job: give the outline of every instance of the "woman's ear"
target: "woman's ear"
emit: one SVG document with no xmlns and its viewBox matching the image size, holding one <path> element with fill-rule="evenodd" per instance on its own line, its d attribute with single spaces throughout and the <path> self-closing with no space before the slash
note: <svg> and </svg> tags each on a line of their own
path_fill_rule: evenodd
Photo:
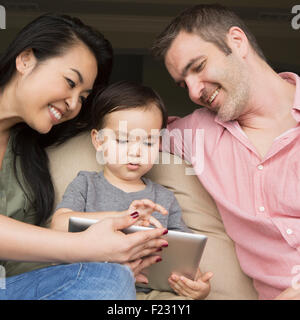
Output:
<svg viewBox="0 0 300 320">
<path fill-rule="evenodd" d="M 100 139 L 99 138 L 99 132 L 95 129 L 94 128 L 91 132 L 91 137 L 93 145 L 96 151 L 101 151 L 102 149 L 102 145 L 103 141 Z"/>
<path fill-rule="evenodd" d="M 33 49 L 27 49 L 23 51 L 16 57 L 16 69 L 19 73 L 24 74 L 32 71 L 35 66 L 36 66 L 37 62 L 36 58 L 32 50 Z"/>
</svg>

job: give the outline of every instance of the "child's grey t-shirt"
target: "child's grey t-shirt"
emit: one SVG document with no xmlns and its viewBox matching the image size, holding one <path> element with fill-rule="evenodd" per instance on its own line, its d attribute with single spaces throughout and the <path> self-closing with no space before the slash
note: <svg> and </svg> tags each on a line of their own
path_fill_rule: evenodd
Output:
<svg viewBox="0 0 300 320">
<path fill-rule="evenodd" d="M 173 193 L 164 187 L 146 178 L 142 177 L 142 179 L 145 184 L 145 189 L 135 192 L 125 192 L 109 183 L 104 176 L 103 171 L 97 172 L 80 171 L 77 176 L 68 186 L 61 201 L 56 208 L 56 210 L 60 208 L 67 208 L 74 211 L 83 212 L 110 211 L 123 211 L 128 209 L 133 200 L 149 199 L 161 205 L 168 211 L 168 215 L 163 215 L 155 211 L 152 215 L 159 220 L 164 227 L 170 230 L 174 230 L 187 232 L 191 232 L 182 220 L 181 209 Z"/>
</svg>

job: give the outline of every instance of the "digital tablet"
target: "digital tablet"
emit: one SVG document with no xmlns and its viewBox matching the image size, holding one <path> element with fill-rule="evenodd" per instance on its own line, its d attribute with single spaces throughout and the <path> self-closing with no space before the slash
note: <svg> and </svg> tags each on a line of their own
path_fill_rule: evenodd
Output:
<svg viewBox="0 0 300 320">
<path fill-rule="evenodd" d="M 168 234 L 163 236 L 168 242 L 168 246 L 161 251 L 154 254 L 161 256 L 162 261 L 154 264 L 142 271 L 148 277 L 149 283 L 144 285 L 139 283 L 136 286 L 154 289 L 162 291 L 173 291 L 169 285 L 168 280 L 169 277 L 173 272 L 179 275 L 183 275 L 191 279 L 194 279 L 207 241 L 207 237 L 205 235 L 168 230 Z M 93 224 L 99 220 L 74 217 L 70 217 L 69 222 L 69 232 L 78 232 L 83 231 Z M 126 234 L 139 231 L 152 229 L 151 228 L 138 226 L 132 226 L 123 230 Z"/>
</svg>

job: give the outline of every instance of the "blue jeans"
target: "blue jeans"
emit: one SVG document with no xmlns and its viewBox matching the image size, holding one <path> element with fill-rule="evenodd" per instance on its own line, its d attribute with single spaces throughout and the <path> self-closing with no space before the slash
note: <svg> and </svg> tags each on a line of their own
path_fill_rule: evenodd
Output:
<svg viewBox="0 0 300 320">
<path fill-rule="evenodd" d="M 52 266 L 10 277 L 5 279 L 5 288 L 0 288 L 0 300 L 132 300 L 136 299 L 135 281 L 132 273 L 128 267 L 112 263 L 76 263 L 72 264 L 65 264 Z"/>
</svg>

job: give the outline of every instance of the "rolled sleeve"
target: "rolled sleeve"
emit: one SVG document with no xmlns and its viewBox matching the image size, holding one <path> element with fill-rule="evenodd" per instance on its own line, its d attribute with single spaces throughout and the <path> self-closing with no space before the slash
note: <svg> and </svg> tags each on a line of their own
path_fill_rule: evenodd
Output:
<svg viewBox="0 0 300 320">
<path fill-rule="evenodd" d="M 79 173 L 75 179 L 69 184 L 64 194 L 61 202 L 57 205 L 56 210 L 60 209 L 61 208 L 66 208 L 70 209 L 74 211 L 84 212 L 85 211 L 87 195 L 87 177 L 80 172 Z"/>
</svg>

